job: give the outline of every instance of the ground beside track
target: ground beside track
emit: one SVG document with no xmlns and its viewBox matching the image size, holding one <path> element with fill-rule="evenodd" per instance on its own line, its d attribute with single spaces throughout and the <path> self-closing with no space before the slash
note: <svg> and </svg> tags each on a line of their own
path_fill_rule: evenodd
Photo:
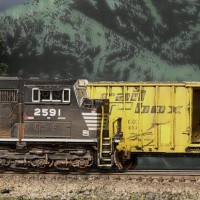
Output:
<svg viewBox="0 0 200 200">
<path fill-rule="evenodd" d="M 0 199 L 16 199 L 20 200 L 27 199 L 60 199 L 79 200 L 92 199 L 96 200 L 105 199 L 118 199 L 145 200 L 143 199 L 152 200 L 170 199 L 185 200 L 190 200 L 200 199 L 200 176 L 180 176 L 145 175 L 108 175 L 110 174 L 102 175 L 71 175 L 53 174 L 49 175 L 41 174 L 0 174 Z"/>
</svg>

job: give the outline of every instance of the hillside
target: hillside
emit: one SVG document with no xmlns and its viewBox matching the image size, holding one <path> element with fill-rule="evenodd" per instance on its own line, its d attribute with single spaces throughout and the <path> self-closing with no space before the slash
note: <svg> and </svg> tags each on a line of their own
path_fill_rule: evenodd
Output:
<svg viewBox="0 0 200 200">
<path fill-rule="evenodd" d="M 17 75 L 33 76 L 37 75 L 44 76 L 62 76 L 66 78 L 87 78 L 90 80 L 128 80 L 132 81 L 145 80 L 200 80 L 200 59 L 199 55 L 200 41 L 200 5 L 197 0 L 188 1 L 184 0 L 173 1 L 169 0 L 151 0 L 147 1 L 143 0 L 126 1 L 114 0 L 67 0 L 32 0 L 24 4 L 20 4 L 7 9 L 0 12 L 0 21 L 1 37 L 3 41 L 3 50 L 0 54 L 0 62 L 8 65 L 8 74 Z"/>
</svg>

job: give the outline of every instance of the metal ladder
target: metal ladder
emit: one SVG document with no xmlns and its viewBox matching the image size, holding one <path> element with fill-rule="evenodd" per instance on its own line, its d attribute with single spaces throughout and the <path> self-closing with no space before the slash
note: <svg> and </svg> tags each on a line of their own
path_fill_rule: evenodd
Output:
<svg viewBox="0 0 200 200">
<path fill-rule="evenodd" d="M 102 151 L 100 153 L 100 163 L 99 163 L 100 165 L 98 166 L 107 167 L 111 167 L 113 163 L 112 158 L 112 143 L 111 138 L 107 137 L 103 137 L 102 144 Z"/>
<path fill-rule="evenodd" d="M 99 167 L 108 168 L 112 166 L 113 165 L 112 150 L 112 140 L 108 135 L 110 134 L 104 130 L 103 131 L 104 121 L 104 108 L 102 105 L 102 111 L 101 128 L 99 142 L 99 154 L 98 165 Z"/>
</svg>

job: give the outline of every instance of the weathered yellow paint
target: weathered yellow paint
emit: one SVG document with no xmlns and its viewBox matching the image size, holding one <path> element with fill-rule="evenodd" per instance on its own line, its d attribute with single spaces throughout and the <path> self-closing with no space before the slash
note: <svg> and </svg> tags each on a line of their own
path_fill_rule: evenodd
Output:
<svg viewBox="0 0 200 200">
<path fill-rule="evenodd" d="M 200 102 L 198 106 L 198 98 L 200 100 L 200 82 L 174 83 L 149 83 L 141 82 L 143 83 L 109 82 L 101 82 L 97 83 L 89 83 L 87 89 L 89 97 L 97 99 L 109 99 L 110 104 L 109 127 L 110 135 L 111 139 L 115 135 L 116 126 L 113 130 L 113 122 L 120 117 L 122 118 L 122 124 L 123 138 L 118 147 L 119 151 L 125 149 L 134 152 L 161 152 L 172 153 L 185 152 L 187 147 L 198 141 L 199 143 L 195 144 L 196 146 L 200 147 L 200 126 L 199 129 L 199 134 L 195 128 L 200 120 Z M 194 138 L 195 132 L 198 137 L 199 135 L 199 140 Z M 194 90 L 196 91 L 194 95 Z"/>
<path fill-rule="evenodd" d="M 171 141 L 172 143 L 171 132 L 171 126 L 167 124 L 163 124 L 165 125 L 161 125 L 160 128 L 160 145 L 170 145 Z"/>
</svg>

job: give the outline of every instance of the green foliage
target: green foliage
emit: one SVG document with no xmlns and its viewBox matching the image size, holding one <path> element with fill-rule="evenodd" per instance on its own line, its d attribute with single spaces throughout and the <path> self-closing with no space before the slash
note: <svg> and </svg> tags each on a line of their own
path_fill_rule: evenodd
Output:
<svg viewBox="0 0 200 200">
<path fill-rule="evenodd" d="M 0 63 L 0 75 L 2 75 L 6 74 L 6 72 L 8 67 L 9 66 L 4 63 Z"/>
<path fill-rule="evenodd" d="M 1 63 L 2 50 L 3 48 L 3 43 L 1 35 L 0 36 L 0 75 L 6 74 L 6 72 L 8 67 L 9 66 L 4 63 Z"/>
<path fill-rule="evenodd" d="M 3 45 L 3 43 L 1 33 L 0 35 L 0 54 L 1 56 Z"/>
</svg>

